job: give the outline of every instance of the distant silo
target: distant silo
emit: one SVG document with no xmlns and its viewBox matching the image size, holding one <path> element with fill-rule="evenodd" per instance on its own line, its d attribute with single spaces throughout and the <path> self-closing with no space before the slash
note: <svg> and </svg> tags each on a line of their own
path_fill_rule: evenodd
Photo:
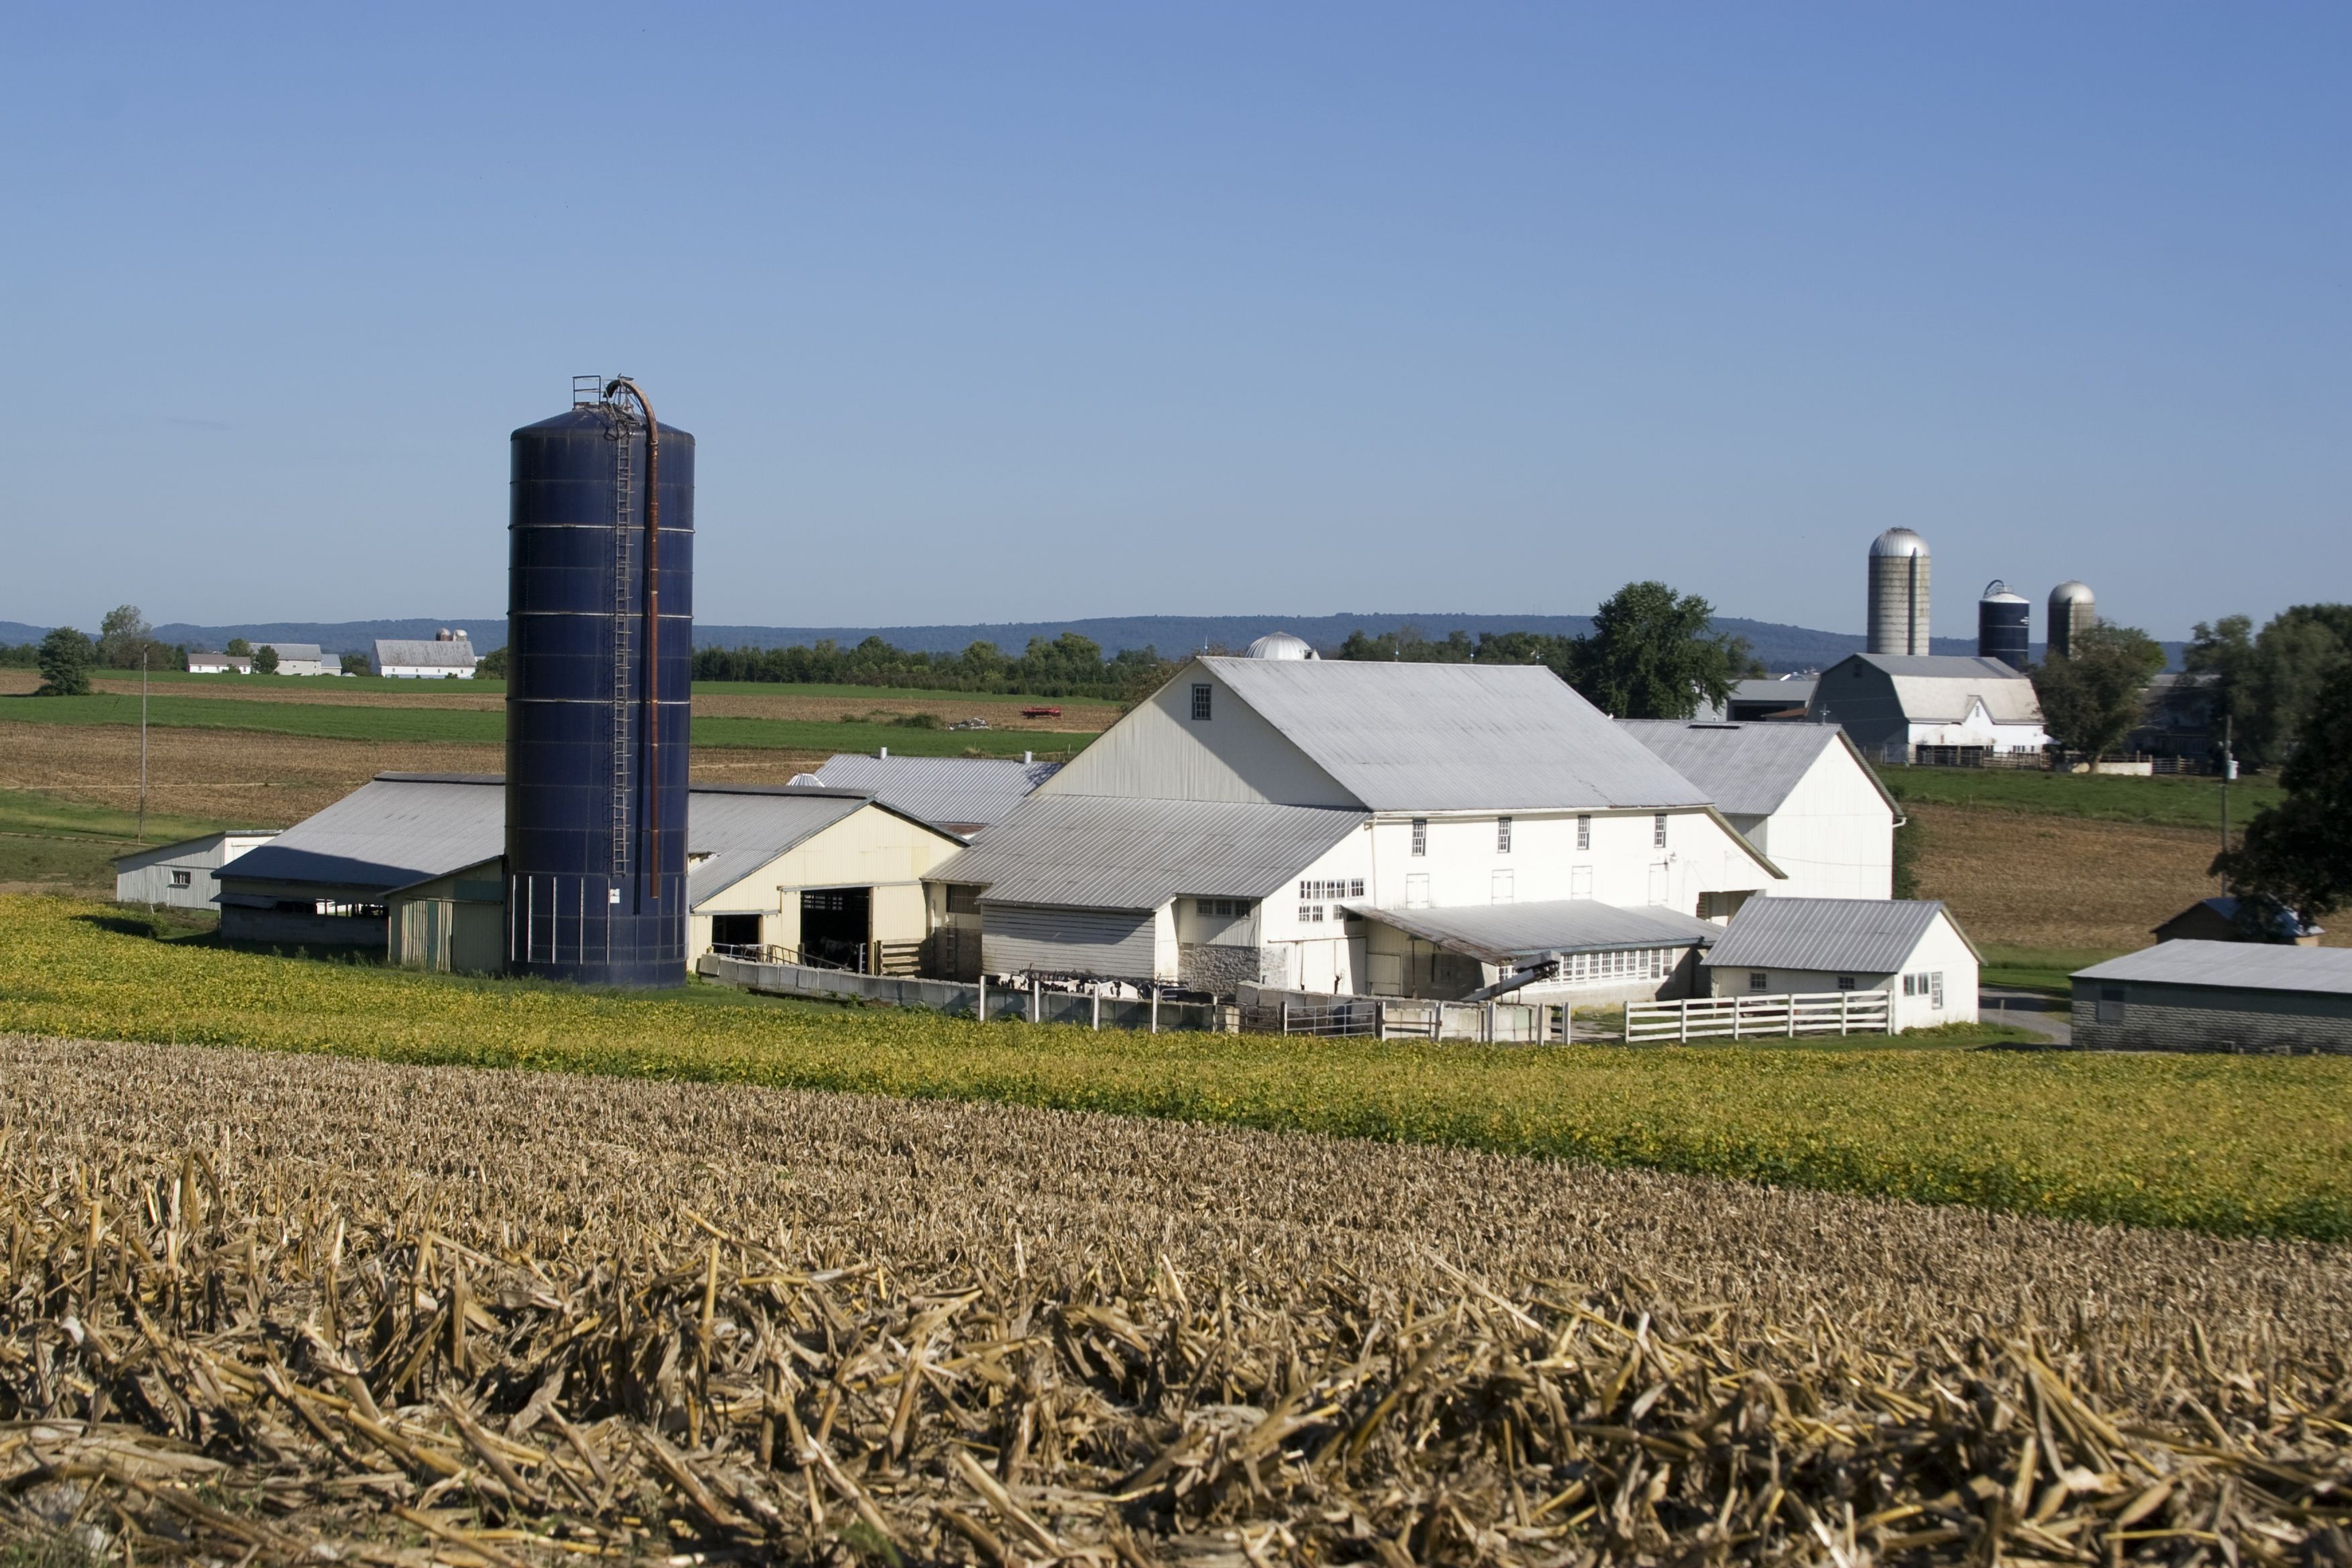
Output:
<svg viewBox="0 0 2352 1568">
<path fill-rule="evenodd" d="M 2052 658 L 2070 657 L 2078 636 L 2096 624 L 2095 603 L 2091 588 L 2078 581 L 2068 581 L 2058 585 L 2050 595 L 2047 606 L 2046 657 Z"/>
<path fill-rule="evenodd" d="M 2000 659 L 2013 669 L 2024 670 L 2030 657 L 2030 603 L 2023 597 L 2009 591 L 2002 581 L 1995 580 L 1988 585 L 1979 604 L 1979 657 Z"/>
<path fill-rule="evenodd" d="M 1916 531 L 1900 527 L 1886 530 L 1874 540 L 1869 552 L 1867 651 L 1874 654 L 1923 655 L 1930 653 L 1929 553 L 1927 542 Z"/>
<path fill-rule="evenodd" d="M 1320 658 L 1312 647 L 1301 638 L 1283 631 L 1276 631 L 1260 637 L 1249 645 L 1245 657 L 1255 659 L 1286 660 L 1312 660 Z"/>
</svg>

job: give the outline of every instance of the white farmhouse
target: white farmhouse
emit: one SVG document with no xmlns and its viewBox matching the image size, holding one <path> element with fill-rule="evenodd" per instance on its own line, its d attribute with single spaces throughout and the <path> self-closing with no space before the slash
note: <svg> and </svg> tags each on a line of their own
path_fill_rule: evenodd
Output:
<svg viewBox="0 0 2352 1568">
<path fill-rule="evenodd" d="M 1979 952 L 1940 900 L 1772 898 L 1751 900 L 1737 913 L 1705 958 L 1710 995 L 1880 991 L 1887 993 L 1891 1032 L 1977 1019 Z"/>
<path fill-rule="evenodd" d="M 1908 763 L 1923 750 L 1947 752 L 1948 762 L 1968 763 L 1983 754 L 2039 753 L 2050 742 L 2031 679 L 1999 659 L 1977 657 L 1854 654 L 1826 669 L 1818 679 L 1807 709 L 1811 722 L 1840 724 L 1867 756 Z"/>
<path fill-rule="evenodd" d="M 1701 920 L 1783 877 L 1689 782 L 1543 668 L 1197 658 L 933 876 L 935 921 L 980 930 L 986 971 L 1168 984 L 1224 993 L 1246 984 L 1319 993 L 1455 996 L 1496 977 L 1497 942 L 1562 956 L 1566 972 L 1601 993 L 1654 994 L 1695 978 L 1685 956 L 1718 930 Z M 1446 912 L 1514 907 L 1508 933 L 1452 929 Z"/>
<path fill-rule="evenodd" d="M 473 679 L 478 660 L 466 630 L 444 630 L 432 639 L 377 639 L 374 644 L 374 666 L 378 676 L 404 679 Z"/>
<path fill-rule="evenodd" d="M 1704 791 L 1736 828 L 1788 875 L 1764 890 L 1776 897 L 1891 899 L 1894 832 L 1904 821 L 1900 809 L 1841 727 L 1821 724 L 1620 720 L 1621 727 Z"/>
<path fill-rule="evenodd" d="M 117 874 L 116 899 L 118 902 L 177 907 L 209 911 L 215 909 L 215 870 L 277 837 L 277 829 L 239 832 L 217 832 L 118 857 L 113 862 Z"/>
</svg>

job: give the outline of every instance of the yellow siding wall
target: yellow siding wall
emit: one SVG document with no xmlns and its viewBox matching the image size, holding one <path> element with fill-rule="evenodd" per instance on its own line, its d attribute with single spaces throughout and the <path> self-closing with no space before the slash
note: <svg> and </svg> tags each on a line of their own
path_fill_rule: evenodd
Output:
<svg viewBox="0 0 2352 1568">
<path fill-rule="evenodd" d="M 921 941 L 929 931 L 922 879 L 961 847 L 955 840 L 886 810 L 868 805 L 824 829 L 697 907 L 689 929 L 689 968 L 709 944 L 709 914 L 761 913 L 763 942 L 795 948 L 800 941 L 799 893 L 805 889 L 866 887 L 873 889 L 871 938 L 877 941 Z"/>
</svg>

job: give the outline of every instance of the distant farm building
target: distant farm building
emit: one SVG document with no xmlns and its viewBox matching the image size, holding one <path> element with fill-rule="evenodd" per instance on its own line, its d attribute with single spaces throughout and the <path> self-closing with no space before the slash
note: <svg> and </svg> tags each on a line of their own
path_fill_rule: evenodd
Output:
<svg viewBox="0 0 2352 1568">
<path fill-rule="evenodd" d="M 1620 720 L 1621 727 L 1704 791 L 1735 827 L 1788 876 L 1762 890 L 1775 897 L 1887 899 L 1892 896 L 1894 832 L 1903 820 L 1899 807 L 1841 729 L 1830 725 Z"/>
<path fill-rule="evenodd" d="M 1822 672 L 1808 709 L 1811 721 L 1842 726 L 1865 755 L 1876 760 L 1973 763 L 1989 755 L 2038 754 L 2051 743 L 2031 679 L 1997 659 L 1958 656 L 1863 653 L 1849 657 Z"/>
<path fill-rule="evenodd" d="M 1806 716 L 1806 709 L 1819 679 L 1811 675 L 1787 675 L 1777 678 L 1746 679 L 1736 682 L 1723 710 L 1723 717 L 1731 721 L 1802 721 Z"/>
<path fill-rule="evenodd" d="M 188 670 L 192 673 L 224 674 L 248 674 L 251 670 L 251 656 L 214 651 L 193 651 L 188 656 Z"/>
<path fill-rule="evenodd" d="M 256 645 L 257 651 L 263 647 L 270 648 L 276 653 L 278 662 L 274 673 L 283 676 L 310 677 L 339 673 L 340 662 L 331 670 L 320 645 L 313 643 L 264 643 Z"/>
<path fill-rule="evenodd" d="M 473 679 L 478 661 L 465 629 L 440 631 L 434 639 L 377 639 L 374 644 L 374 668 L 379 676 L 401 679 Z"/>
<path fill-rule="evenodd" d="M 1061 766 L 1057 763 L 1034 762 L 1030 759 L 908 757 L 840 753 L 824 763 L 813 777 L 823 786 L 864 792 L 881 804 L 958 835 L 971 837 L 1000 820 Z"/>
<path fill-rule="evenodd" d="M 275 829 L 215 833 L 115 858 L 116 900 L 120 902 L 211 910 L 215 907 L 214 872 L 249 851 L 273 840 Z"/>
<path fill-rule="evenodd" d="M 2075 1045 L 2091 1048 L 2300 1054 L 2352 1052 L 2352 950 L 2256 942 L 2181 940 L 2166 942 L 2074 973 L 2071 1035 Z"/>
<path fill-rule="evenodd" d="M 2294 945 L 2317 946 L 2325 929 L 2304 921 L 2294 910 L 2274 904 L 2259 913 L 2242 909 L 2237 898 L 2212 897 L 2200 900 L 2152 930 L 2158 942 L 2179 941 L 2284 942 Z"/>
<path fill-rule="evenodd" d="M 1888 994 L 1890 1032 L 1977 1019 L 1980 954 L 1941 901 L 1772 897 L 1751 900 L 1740 909 L 1706 955 L 1706 994 L 1717 996 L 1880 991 Z"/>
</svg>

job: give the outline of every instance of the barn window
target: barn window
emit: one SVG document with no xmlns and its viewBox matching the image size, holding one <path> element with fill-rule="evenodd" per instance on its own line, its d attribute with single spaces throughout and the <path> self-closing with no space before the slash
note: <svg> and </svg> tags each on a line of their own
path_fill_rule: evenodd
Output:
<svg viewBox="0 0 2352 1568">
<path fill-rule="evenodd" d="M 1411 824 L 1411 854 L 1417 857 L 1425 856 L 1427 849 L 1427 839 L 1428 819 L 1424 817 L 1414 817 Z"/>
<path fill-rule="evenodd" d="M 1192 716 L 1194 721 L 1209 721 L 1212 716 L 1212 686 L 1207 683 L 1197 683 L 1192 687 Z"/>
<path fill-rule="evenodd" d="M 1750 972 L 1748 977 L 1748 988 L 1751 993 L 1764 994 L 1769 991 L 1769 976 L 1768 972 Z"/>
<path fill-rule="evenodd" d="M 1664 813 L 1658 813 L 1654 816 L 1654 847 L 1664 848 L 1667 844 L 1667 816 Z"/>
<path fill-rule="evenodd" d="M 1508 855 L 1512 847 L 1512 818 L 1508 816 L 1497 817 L 1496 853 Z"/>
<path fill-rule="evenodd" d="M 2126 989 L 2120 986 L 2101 987 L 2095 1008 L 2095 1022 L 2102 1024 L 2120 1024 L 2125 1021 L 2126 1003 Z"/>
<path fill-rule="evenodd" d="M 1841 974 L 1836 977 L 1836 990 L 1842 992 L 1850 992 L 1858 989 L 1855 976 L 1849 974 Z"/>
<path fill-rule="evenodd" d="M 1580 814 L 1576 820 L 1576 848 L 1581 851 L 1591 849 L 1591 817 L 1590 814 Z"/>
<path fill-rule="evenodd" d="M 1945 1005 L 1944 976 L 1942 972 L 1930 972 L 1927 977 L 1929 984 L 1930 1007 L 1940 1011 Z"/>
<path fill-rule="evenodd" d="M 173 869 L 171 873 L 171 886 L 174 888 L 187 888 L 192 886 L 192 872 L 187 869 Z"/>
</svg>

